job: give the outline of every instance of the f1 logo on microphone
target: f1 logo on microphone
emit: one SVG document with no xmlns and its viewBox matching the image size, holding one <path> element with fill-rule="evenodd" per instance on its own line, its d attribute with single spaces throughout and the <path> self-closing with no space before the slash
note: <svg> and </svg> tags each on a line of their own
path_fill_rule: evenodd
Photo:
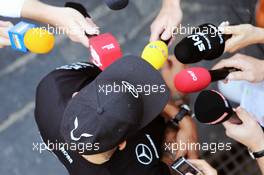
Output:
<svg viewBox="0 0 264 175">
<path fill-rule="evenodd" d="M 197 81 L 198 79 L 194 72 L 189 70 L 189 71 L 186 72 L 191 76 L 193 81 Z"/>
<path fill-rule="evenodd" d="M 110 50 L 115 48 L 114 44 L 112 43 L 107 45 L 106 45 L 101 48 L 104 49 Z"/>
<path fill-rule="evenodd" d="M 193 34 L 195 35 L 191 35 L 186 38 L 190 38 L 195 42 L 194 45 L 196 48 L 197 46 L 200 52 L 201 52 L 206 50 L 205 46 L 202 40 L 200 40 L 200 38 L 198 34 Z"/>
</svg>

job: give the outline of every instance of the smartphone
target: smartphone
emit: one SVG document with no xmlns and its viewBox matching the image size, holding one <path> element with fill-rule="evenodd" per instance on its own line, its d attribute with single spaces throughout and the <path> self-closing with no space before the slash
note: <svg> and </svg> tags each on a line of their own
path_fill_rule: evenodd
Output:
<svg viewBox="0 0 264 175">
<path fill-rule="evenodd" d="M 186 175 L 184 174 L 190 173 L 194 175 L 205 175 L 194 166 L 183 157 L 181 157 L 177 159 L 171 166 L 171 168 L 177 172 L 181 175 Z"/>
</svg>

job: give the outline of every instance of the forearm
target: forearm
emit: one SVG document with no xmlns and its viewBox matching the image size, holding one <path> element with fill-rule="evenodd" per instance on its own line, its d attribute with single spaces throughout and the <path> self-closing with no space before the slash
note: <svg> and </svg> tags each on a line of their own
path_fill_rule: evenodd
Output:
<svg viewBox="0 0 264 175">
<path fill-rule="evenodd" d="M 256 40 L 255 44 L 264 44 L 264 29 L 259 27 L 255 27 L 257 28 L 254 30 L 256 30 L 255 35 L 256 33 L 255 37 L 256 39 L 255 42 Z"/>
<path fill-rule="evenodd" d="M 257 162 L 263 175 L 264 175 L 264 156 L 263 158 L 257 159 Z"/>
<path fill-rule="evenodd" d="M 258 140 L 260 141 L 258 142 L 253 144 L 249 146 L 248 146 L 250 150 L 254 152 L 258 152 L 264 150 L 264 133 L 262 136 L 257 139 Z M 262 157 L 257 159 L 256 159 L 262 173 L 264 175 L 264 157 Z"/>
<path fill-rule="evenodd" d="M 162 6 L 165 7 L 179 6 L 180 6 L 180 0 L 163 0 L 163 2 Z"/>
<path fill-rule="evenodd" d="M 44 23 L 48 23 L 51 24 L 56 25 L 54 24 L 53 23 L 53 18 L 57 17 L 55 16 L 57 15 L 53 13 L 57 11 L 56 10 L 60 9 L 60 7 L 57 7 L 45 4 L 37 0 L 25 0 L 24 6 L 23 6 L 21 14 L 22 17 L 30 19 Z"/>
</svg>

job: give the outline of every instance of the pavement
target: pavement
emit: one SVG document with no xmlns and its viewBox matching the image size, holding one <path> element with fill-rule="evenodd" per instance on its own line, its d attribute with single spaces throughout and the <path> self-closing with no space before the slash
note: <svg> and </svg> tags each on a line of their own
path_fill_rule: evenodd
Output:
<svg viewBox="0 0 264 175">
<path fill-rule="evenodd" d="M 8 48 L 0 49 L 0 95 L 1 99 L 0 106 L 0 175 L 36 175 L 62 175 L 67 173 L 64 168 L 52 154 L 46 151 L 43 154 L 33 150 L 33 143 L 41 142 L 34 119 L 34 106 L 35 90 L 38 83 L 42 77 L 57 67 L 66 64 L 79 61 L 86 61 L 90 55 L 87 49 L 78 44 L 71 42 L 67 37 L 59 35 L 56 39 L 56 45 L 53 51 L 47 55 L 23 54 Z M 117 11 L 112 11 L 107 8 L 105 4 L 97 0 L 77 0 L 85 5 L 95 22 L 101 27 L 102 32 L 110 32 L 117 36 L 125 53 L 140 55 L 141 51 L 148 42 L 150 32 L 149 27 L 160 8 L 161 0 L 131 0 L 130 4 L 125 10 Z M 234 0 L 230 1 L 226 0 L 183 0 L 182 5 L 184 14 L 183 23 L 195 26 L 209 22 L 216 24 L 220 24 L 223 20 L 228 20 L 232 23 L 252 23 L 252 16 L 254 13 L 255 0 Z M 216 141 L 228 141 L 224 135 L 223 128 L 220 126 L 215 128 L 208 126 L 198 125 L 201 136 L 201 141 L 205 140 Z M 263 56 L 262 48 L 258 46 L 252 46 L 242 50 L 240 52 L 254 56 L 259 57 Z M 246 172 L 239 169 L 239 163 L 235 171 L 223 173 L 228 175 L 237 174 L 241 175 Z M 54 1 L 50 0 L 46 0 L 47 3 L 60 6 L 63 6 L 65 1 L 60 0 Z M 197 64 L 210 68 L 216 61 L 211 62 L 202 62 Z M 203 158 L 212 159 L 214 155 L 203 154 Z M 251 162 L 249 169 L 255 168 L 255 164 Z M 197 94 L 192 95 L 193 100 Z M 19 21 L 11 19 L 15 23 Z M 178 36 L 178 40 L 184 36 Z M 225 55 L 222 57 L 227 57 L 231 55 Z M 259 174 L 258 170 L 254 175 Z M 211 88 L 215 88 L 214 84 Z M 5 18 L 0 19 L 9 20 Z"/>
</svg>

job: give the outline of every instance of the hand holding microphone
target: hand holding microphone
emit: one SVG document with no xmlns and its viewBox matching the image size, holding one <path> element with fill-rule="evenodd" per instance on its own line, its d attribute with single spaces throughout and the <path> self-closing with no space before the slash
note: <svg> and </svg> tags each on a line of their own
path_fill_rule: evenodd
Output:
<svg viewBox="0 0 264 175">
<path fill-rule="evenodd" d="M 263 131 L 258 123 L 251 114 L 247 112 L 247 111 L 240 107 L 238 107 L 235 111 L 237 115 L 243 123 L 238 125 L 232 123 L 228 121 L 224 122 L 223 124 L 226 130 L 226 135 L 231 138 L 232 138 L 237 141 L 248 147 L 251 151 L 256 152 L 263 150 L 264 150 L 264 135 Z"/>
<path fill-rule="evenodd" d="M 242 25 L 227 26 L 223 27 L 223 33 L 232 35 L 232 37 L 228 40 L 226 42 L 225 51 L 227 52 L 231 52 L 231 53 L 236 51 L 247 46 L 260 43 L 264 43 L 264 29 L 257 27 L 254 26 L 250 24 L 240 24 Z"/>
<path fill-rule="evenodd" d="M 191 67 L 193 68 L 188 68 L 183 70 L 177 74 L 176 75 L 174 79 L 174 84 L 176 89 L 181 92 L 186 93 L 191 93 L 200 91 L 206 88 L 210 85 L 211 82 L 222 80 L 226 78 L 230 73 L 230 72 L 239 71 L 238 69 L 232 68 L 224 68 L 213 70 L 208 70 L 204 68 L 200 67 Z"/>
<path fill-rule="evenodd" d="M 114 62 L 122 57 L 122 51 L 120 45 L 117 40 L 112 34 L 108 33 L 97 35 L 91 35 L 87 33 L 84 34 L 90 39 L 90 52 L 92 57 L 91 60 L 94 64 L 102 70 L 104 70 L 110 65 Z M 78 11 L 85 17 L 90 19 L 91 17 L 87 12 L 84 6 L 81 4 L 73 2 L 67 2 L 64 6 L 72 8 Z"/>
<path fill-rule="evenodd" d="M 182 11 L 180 5 L 180 0 L 173 0 L 171 1 L 163 1 L 162 7 L 158 15 L 155 19 L 151 25 L 151 34 L 149 42 L 150 41 L 151 42 L 159 40 L 160 38 L 163 40 L 170 40 L 170 44 L 172 40 L 172 34 L 174 29 L 178 26 L 182 19 Z"/>
<path fill-rule="evenodd" d="M 215 65 L 212 69 L 217 69 L 225 67 L 231 67 L 242 70 L 230 73 L 227 77 L 227 80 L 246 80 L 253 83 L 263 81 L 264 79 L 264 71 L 263 66 L 264 68 L 264 62 L 263 60 L 259 60 L 255 58 L 248 56 L 240 54 L 236 54 L 236 55 L 228 59 L 221 60 L 220 62 Z"/>
<path fill-rule="evenodd" d="M 212 24 L 207 23 L 209 24 L 204 24 L 197 27 L 193 32 L 193 34 L 188 36 L 181 41 L 177 44 L 174 50 L 174 53 L 176 57 L 181 63 L 185 64 L 189 64 L 198 62 L 202 60 L 212 60 L 217 58 L 221 56 L 224 52 L 225 47 L 225 43 L 230 37 L 230 35 L 223 35 L 222 32 L 217 29 L 219 28 Z"/>
</svg>

